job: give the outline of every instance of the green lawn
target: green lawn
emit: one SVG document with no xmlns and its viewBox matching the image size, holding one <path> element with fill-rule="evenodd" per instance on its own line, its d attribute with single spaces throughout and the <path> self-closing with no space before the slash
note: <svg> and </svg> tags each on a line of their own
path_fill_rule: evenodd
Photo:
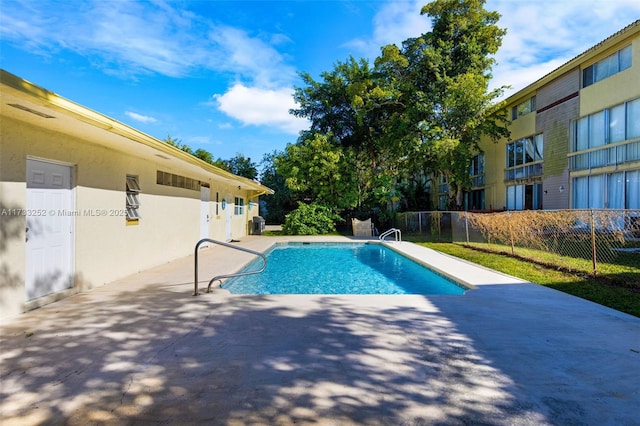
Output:
<svg viewBox="0 0 640 426">
<path fill-rule="evenodd" d="M 640 318 L 640 289 L 633 289 L 612 285 L 610 280 L 594 278 L 586 275 L 578 275 L 559 271 L 503 255 L 479 251 L 456 244 L 448 243 L 417 242 L 417 244 L 488 267 L 495 270 L 535 283 L 586 299 Z"/>
</svg>

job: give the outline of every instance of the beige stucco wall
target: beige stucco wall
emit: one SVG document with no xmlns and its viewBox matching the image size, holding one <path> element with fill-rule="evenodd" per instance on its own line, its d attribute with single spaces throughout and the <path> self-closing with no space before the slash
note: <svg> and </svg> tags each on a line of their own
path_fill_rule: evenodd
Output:
<svg viewBox="0 0 640 426">
<path fill-rule="evenodd" d="M 15 120 L 3 117 L 0 150 L 0 208 L 26 208 L 26 166 L 28 158 L 33 157 L 71 165 L 73 170 L 75 274 L 74 292 L 94 287 L 177 258 L 192 254 L 195 243 L 200 239 L 200 218 L 201 210 L 200 191 L 156 184 L 157 169 L 185 176 L 210 184 L 209 222 L 209 238 L 226 240 L 225 213 L 230 210 L 232 214 L 234 197 L 241 196 L 245 199 L 245 214 L 233 216 L 231 222 L 231 238 L 240 239 L 247 234 L 247 220 L 258 214 L 257 205 L 249 211 L 249 191 L 227 181 L 219 181 L 216 176 L 175 159 L 168 161 L 161 158 L 142 158 Z M 38 304 L 24 304 L 25 250 L 25 216 L 2 217 L 3 240 L 0 244 L 0 318 L 11 317 Z M 126 207 L 126 174 L 138 176 L 141 192 L 139 196 L 141 220 L 136 224 L 128 223 L 121 213 Z M 230 200 L 224 211 L 220 206 L 223 196 Z M 215 197 L 217 191 L 220 195 L 217 216 Z M 108 213 L 98 215 L 98 210 Z"/>
</svg>

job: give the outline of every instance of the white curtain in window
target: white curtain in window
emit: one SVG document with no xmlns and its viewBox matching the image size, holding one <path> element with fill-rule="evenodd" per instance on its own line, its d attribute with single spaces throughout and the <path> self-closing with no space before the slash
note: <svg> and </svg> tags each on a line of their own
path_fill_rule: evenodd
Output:
<svg viewBox="0 0 640 426">
<path fill-rule="evenodd" d="M 640 137 L 640 98 L 633 101 L 627 103 L 627 139 L 631 139 L 635 138 Z"/>
<path fill-rule="evenodd" d="M 573 197 L 574 201 L 573 204 L 575 209 L 584 209 L 588 208 L 588 198 L 589 192 L 588 179 L 587 175 L 583 177 L 575 178 L 573 181 Z"/>
<path fill-rule="evenodd" d="M 632 51 L 631 46 L 627 46 L 619 51 L 619 70 L 622 71 L 626 69 L 631 67 L 632 63 Z"/>
<path fill-rule="evenodd" d="M 588 144 L 589 139 L 588 138 L 589 133 L 588 122 L 589 116 L 584 117 L 576 122 L 576 132 L 575 151 L 579 151 L 583 150 L 588 149 L 589 145 Z"/>
<path fill-rule="evenodd" d="M 543 139 L 543 134 L 539 134 L 534 136 L 534 141 L 536 153 L 536 160 L 542 160 L 543 158 L 543 143 L 544 137 Z"/>
<path fill-rule="evenodd" d="M 524 159 L 525 164 L 528 163 L 535 161 L 536 154 L 535 153 L 535 147 L 534 142 L 532 138 L 525 138 L 523 140 L 525 151 L 525 161 Z"/>
<path fill-rule="evenodd" d="M 605 175 L 599 175 L 595 176 L 589 176 L 589 208 L 596 209 L 602 209 L 605 207 L 604 202 L 604 189 Z"/>
<path fill-rule="evenodd" d="M 510 210 L 514 210 L 515 208 L 515 186 L 508 186 L 507 189 L 507 209 Z"/>
<path fill-rule="evenodd" d="M 640 209 L 640 169 L 639 170 L 626 172 L 626 209 Z"/>
<path fill-rule="evenodd" d="M 607 185 L 608 189 L 607 194 L 608 202 L 607 208 L 612 209 L 624 209 L 625 204 L 624 195 L 625 186 L 624 177 L 624 172 L 608 174 L 608 181 Z"/>
<path fill-rule="evenodd" d="M 524 206 L 523 204 L 524 200 L 524 185 L 518 185 L 516 186 L 515 187 L 515 209 L 518 210 L 522 210 Z"/>
<path fill-rule="evenodd" d="M 614 74 L 618 71 L 618 57 L 617 53 L 602 60 L 595 64 L 595 81 L 599 81 L 605 78 Z"/>
<path fill-rule="evenodd" d="M 623 104 L 617 106 L 610 109 L 609 126 L 610 142 L 612 143 L 619 142 L 625 140 L 625 105 Z"/>
<path fill-rule="evenodd" d="M 589 116 L 589 147 L 591 148 L 600 146 L 604 145 L 605 141 L 605 117 L 604 110 L 600 112 L 596 113 Z"/>
</svg>

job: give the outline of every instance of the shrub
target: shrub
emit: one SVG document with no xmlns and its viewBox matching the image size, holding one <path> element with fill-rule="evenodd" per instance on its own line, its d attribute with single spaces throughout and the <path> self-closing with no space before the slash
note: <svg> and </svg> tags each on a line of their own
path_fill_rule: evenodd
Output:
<svg viewBox="0 0 640 426">
<path fill-rule="evenodd" d="M 283 225 L 283 232 L 288 235 L 312 235 L 327 234 L 336 231 L 334 222 L 343 220 L 339 216 L 326 206 L 313 203 L 307 204 L 299 202 L 298 208 L 285 216 L 285 222 Z"/>
</svg>

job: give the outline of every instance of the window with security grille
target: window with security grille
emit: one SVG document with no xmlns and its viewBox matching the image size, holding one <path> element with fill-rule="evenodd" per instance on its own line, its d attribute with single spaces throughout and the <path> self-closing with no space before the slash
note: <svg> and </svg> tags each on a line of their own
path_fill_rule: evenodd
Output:
<svg viewBox="0 0 640 426">
<path fill-rule="evenodd" d="M 139 198 L 140 194 L 140 188 L 138 180 L 138 176 L 130 175 L 126 175 L 126 217 L 127 221 L 137 221 L 141 219 L 139 211 L 140 207 L 140 202 Z"/>
</svg>

